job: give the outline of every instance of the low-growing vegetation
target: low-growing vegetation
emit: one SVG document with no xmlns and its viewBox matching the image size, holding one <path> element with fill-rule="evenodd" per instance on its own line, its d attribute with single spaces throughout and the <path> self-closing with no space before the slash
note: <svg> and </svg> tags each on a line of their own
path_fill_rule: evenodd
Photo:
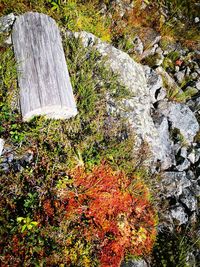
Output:
<svg viewBox="0 0 200 267">
<path fill-rule="evenodd" d="M 16 14 L 20 14 L 29 11 L 35 11 L 47 14 L 55 19 L 62 28 L 74 31 L 84 30 L 92 33 L 99 37 L 103 40 L 111 42 L 116 46 L 132 54 L 134 46 L 133 40 L 136 35 L 139 35 L 143 39 L 150 28 L 161 34 L 163 38 L 168 44 L 177 40 L 179 40 L 190 46 L 198 45 L 199 38 L 198 29 L 198 25 L 194 25 L 193 19 L 199 14 L 199 7 L 195 0 L 186 0 L 182 1 L 178 0 L 168 0 L 150 1 L 136 0 L 133 5 L 126 9 L 123 15 L 121 15 L 119 6 L 110 0 L 90 0 L 86 1 L 82 0 L 32 0 L 28 1 L 24 0 L 17 1 L 13 0 L 1 0 L 0 7 L 0 14 L 4 15 L 12 12 Z M 125 0 L 123 4 L 126 5 L 130 2 Z"/>
<path fill-rule="evenodd" d="M 93 48 L 83 48 L 79 41 L 72 38 L 66 38 L 64 44 L 67 61 L 79 113 L 76 117 L 67 121 L 49 120 L 39 116 L 28 123 L 23 122 L 16 104 L 17 96 L 16 67 L 12 51 L 8 46 L 2 49 L 0 62 L 1 66 L 0 109 L 1 115 L 0 122 L 1 126 L 0 132 L 6 143 L 7 149 L 1 163 L 1 199 L 0 203 L 1 211 L 1 258 L 2 266 L 77 266 L 119 266 L 124 257 L 130 254 L 139 256 L 150 253 L 155 239 L 156 214 L 152 206 L 148 190 L 139 174 L 143 167 L 138 162 L 143 161 L 134 156 L 134 135 L 126 119 L 120 115 L 121 99 L 131 97 L 129 91 L 119 83 L 117 77 L 105 67 L 104 60 Z M 9 168 L 4 168 L 7 163 Z"/>
<path fill-rule="evenodd" d="M 0 37 L 0 137 L 5 140 L 4 153 L 0 161 L 0 207 L 1 211 L 0 218 L 0 254 L 1 266 L 86 266 L 116 267 L 120 265 L 124 257 L 148 256 L 151 252 L 156 238 L 157 215 L 147 185 L 148 172 L 142 164 L 147 155 L 146 147 L 142 147 L 140 153 L 134 154 L 134 133 L 128 122 L 121 114 L 123 99 L 131 97 L 131 93 L 118 81 L 118 77 L 104 66 L 105 60 L 92 47 L 84 48 L 78 40 L 64 36 L 64 47 L 72 85 L 79 113 L 76 117 L 66 121 L 50 120 L 38 116 L 28 123 L 23 122 L 19 110 L 16 65 L 12 49 L 3 42 L 4 34 Z M 134 56 L 134 39 L 136 35 L 144 40 L 149 29 L 161 34 L 163 38 L 160 45 L 164 48 L 178 40 L 190 46 L 198 45 L 198 25 L 193 24 L 194 17 L 199 15 L 199 7 L 194 0 L 169 0 L 149 1 L 136 0 L 131 8 L 127 8 L 123 16 L 110 0 L 66 0 L 0 0 L 0 15 L 5 15 L 12 12 L 17 15 L 29 11 L 42 12 L 54 18 L 64 34 L 67 30 L 76 31 L 85 30 L 108 42 Z M 189 234 L 184 238 L 181 231 L 175 235 L 169 233 L 159 234 L 153 252 L 152 261 L 155 266 L 188 266 L 186 262 L 192 243 L 189 239 Z M 184 90 L 188 81 L 179 88 L 166 87 L 169 100 L 185 102 L 196 93 L 191 89 Z M 164 59 L 162 66 L 167 70 L 174 71 L 175 66 L 180 59 L 178 52 L 170 52 Z M 176 141 L 187 145 L 175 128 L 171 133 Z M 150 41 L 144 41 L 144 50 L 150 47 Z M 170 240 L 166 246 L 166 238 Z"/>
<path fill-rule="evenodd" d="M 185 267 L 195 266 L 194 256 L 193 257 L 190 255 L 196 255 L 196 263 L 199 264 L 199 259 L 197 254 L 199 246 L 199 236 L 194 236 L 194 230 L 192 226 L 189 227 L 178 227 L 172 232 L 166 229 L 161 232 L 157 238 L 156 244 L 155 244 L 153 252 L 152 266 L 159 267 L 166 267 L 170 266 Z"/>
</svg>

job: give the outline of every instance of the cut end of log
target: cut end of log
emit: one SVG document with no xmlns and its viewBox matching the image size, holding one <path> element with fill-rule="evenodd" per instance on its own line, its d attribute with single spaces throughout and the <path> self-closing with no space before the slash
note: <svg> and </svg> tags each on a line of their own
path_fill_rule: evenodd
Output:
<svg viewBox="0 0 200 267">
<path fill-rule="evenodd" d="M 53 106 L 48 106 L 36 109 L 23 115 L 23 121 L 27 121 L 27 122 L 34 118 L 36 116 L 45 116 L 46 118 L 53 119 L 68 119 L 77 115 L 77 109 L 68 108 L 60 106 L 55 105 Z"/>
</svg>

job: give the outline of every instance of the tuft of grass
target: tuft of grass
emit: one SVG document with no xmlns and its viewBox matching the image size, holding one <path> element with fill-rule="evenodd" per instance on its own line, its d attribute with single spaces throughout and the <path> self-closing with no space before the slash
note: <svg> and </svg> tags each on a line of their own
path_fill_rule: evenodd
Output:
<svg viewBox="0 0 200 267">
<path fill-rule="evenodd" d="M 181 134 L 180 130 L 176 128 L 172 128 L 171 130 L 170 128 L 170 134 L 171 138 L 176 142 L 174 143 L 180 143 L 182 147 L 188 147 L 189 145 L 187 141 L 183 135 Z"/>
<path fill-rule="evenodd" d="M 184 103 L 188 100 L 192 98 L 192 96 L 194 96 L 197 92 L 198 91 L 194 88 L 189 88 L 189 89 L 185 91 L 181 91 L 181 87 L 180 90 L 178 87 L 174 87 L 166 88 L 165 86 L 167 93 L 167 98 L 172 101 L 174 101 L 180 103 Z"/>
<path fill-rule="evenodd" d="M 194 88 L 190 87 L 187 89 L 186 85 L 189 83 L 190 79 L 190 77 L 186 77 L 180 86 L 179 86 L 172 80 L 173 81 L 168 81 L 168 77 L 163 77 L 165 76 L 161 74 L 163 82 L 163 84 L 165 88 L 167 93 L 167 97 L 169 100 L 181 103 L 185 103 L 185 102 L 193 97 L 197 92 L 198 91 Z M 170 61 L 173 67 L 172 61 Z M 185 88 L 186 86 L 186 90 Z"/>
<path fill-rule="evenodd" d="M 187 228 L 186 229 L 176 228 L 178 229 L 173 232 L 169 232 L 166 228 L 161 234 L 160 232 L 157 238 L 153 252 L 152 266 L 159 267 L 166 267 L 170 266 L 185 267 L 195 266 L 195 263 L 190 263 L 188 257 L 191 253 L 195 253 L 195 247 L 199 245 L 198 244 L 199 238 L 194 237 L 192 231 Z"/>
</svg>

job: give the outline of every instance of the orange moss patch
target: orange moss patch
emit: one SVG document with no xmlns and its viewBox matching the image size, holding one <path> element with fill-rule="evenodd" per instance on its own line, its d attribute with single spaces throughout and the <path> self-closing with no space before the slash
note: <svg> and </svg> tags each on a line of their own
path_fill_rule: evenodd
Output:
<svg viewBox="0 0 200 267">
<path fill-rule="evenodd" d="M 62 196 L 66 202 L 66 219 L 75 222 L 78 229 L 80 229 L 85 240 L 91 244 L 96 244 L 101 267 L 115 267 L 119 266 L 126 253 L 130 253 L 136 255 L 142 255 L 150 252 L 154 242 L 156 233 L 155 229 L 156 221 L 156 216 L 149 200 L 149 193 L 146 186 L 135 178 L 131 182 L 121 171 L 115 172 L 107 165 L 103 164 L 94 168 L 92 172 L 88 173 L 82 168 L 78 168 L 72 171 L 70 176 L 73 180 L 73 184 L 70 191 L 66 190 L 66 194 L 62 191 Z"/>
</svg>

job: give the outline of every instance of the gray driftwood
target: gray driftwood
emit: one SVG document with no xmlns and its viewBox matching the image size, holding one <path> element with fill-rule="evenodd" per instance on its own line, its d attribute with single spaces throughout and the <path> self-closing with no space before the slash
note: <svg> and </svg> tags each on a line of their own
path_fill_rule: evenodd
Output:
<svg viewBox="0 0 200 267">
<path fill-rule="evenodd" d="M 44 115 L 49 118 L 64 119 L 77 115 L 77 111 L 65 58 L 60 35 L 59 30 L 54 20 L 46 15 L 37 13 L 29 12 L 22 15 L 17 18 L 14 24 L 12 35 L 15 56 L 18 64 L 18 79 L 20 90 L 20 104 L 24 122 L 29 120 L 36 115 Z"/>
</svg>

